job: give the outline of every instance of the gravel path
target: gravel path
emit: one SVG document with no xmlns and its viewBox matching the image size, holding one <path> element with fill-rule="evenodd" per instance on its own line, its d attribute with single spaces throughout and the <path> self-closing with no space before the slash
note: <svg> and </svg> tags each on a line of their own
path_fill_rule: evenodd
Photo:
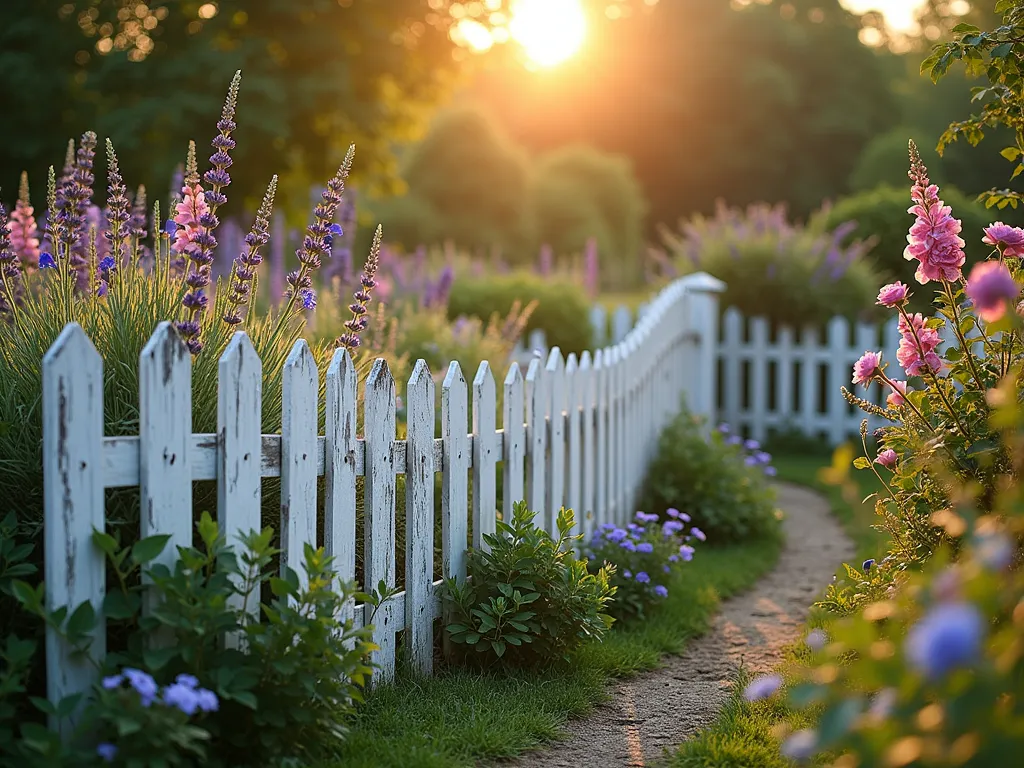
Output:
<svg viewBox="0 0 1024 768">
<path fill-rule="evenodd" d="M 854 547 L 830 513 L 826 500 L 802 487 L 779 484 L 779 505 L 786 513 L 784 528 L 786 543 L 776 567 L 747 592 L 724 601 L 709 633 L 696 640 L 679 656 L 666 658 L 663 666 L 653 672 L 614 684 L 609 701 L 599 706 L 589 717 L 568 723 L 569 739 L 550 748 L 499 764 L 504 768 L 638 768 L 656 763 L 666 749 L 678 745 L 712 723 L 729 696 L 731 685 L 741 664 L 755 674 L 770 669 L 779 661 L 783 647 L 797 639 L 810 606 L 842 561 L 853 557 Z"/>
</svg>

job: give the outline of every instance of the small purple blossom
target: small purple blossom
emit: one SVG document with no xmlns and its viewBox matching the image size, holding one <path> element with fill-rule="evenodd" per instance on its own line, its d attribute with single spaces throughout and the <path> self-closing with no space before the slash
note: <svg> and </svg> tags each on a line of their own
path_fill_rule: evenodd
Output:
<svg viewBox="0 0 1024 768">
<path fill-rule="evenodd" d="M 820 651 L 825 645 L 827 641 L 827 635 L 822 629 L 817 628 L 808 633 L 805 639 L 805 644 L 813 651 Z"/>
<path fill-rule="evenodd" d="M 636 514 L 636 519 L 643 523 L 650 523 L 659 521 L 659 516 L 656 514 L 639 511 Z"/>
<path fill-rule="evenodd" d="M 660 585 L 656 585 L 654 588 L 654 592 L 658 597 L 664 598 L 668 596 L 668 590 L 666 586 Z"/>
<path fill-rule="evenodd" d="M 686 544 L 680 546 L 679 552 L 680 556 L 685 563 L 691 561 L 694 555 L 695 551 L 693 547 Z"/>
<path fill-rule="evenodd" d="M 637 550 L 637 545 L 631 540 L 627 538 L 621 542 L 619 546 L 624 549 L 628 551 L 633 552 Z"/>
<path fill-rule="evenodd" d="M 766 476 L 773 477 L 777 475 L 777 469 L 772 466 L 768 466 L 764 468 L 764 473 Z"/>
<path fill-rule="evenodd" d="M 697 527 L 693 527 L 690 531 L 690 535 L 702 542 L 706 541 L 706 534 Z"/>
<path fill-rule="evenodd" d="M 625 529 L 616 528 L 608 533 L 606 537 L 609 541 L 616 542 L 620 542 L 628 537 L 628 533 Z"/>
<path fill-rule="evenodd" d="M 749 451 L 758 451 L 760 448 L 760 443 L 753 439 L 749 439 L 744 442 L 744 447 Z"/>
<path fill-rule="evenodd" d="M 44 269 L 56 269 L 57 265 L 55 260 L 52 254 L 48 252 L 44 252 L 40 254 L 39 263 L 39 268 Z"/>
<path fill-rule="evenodd" d="M 139 695 L 143 706 L 148 707 L 156 697 L 158 691 L 158 687 L 152 676 L 142 671 L 131 668 L 127 668 L 122 672 L 131 686 Z"/>
<path fill-rule="evenodd" d="M 670 556 L 669 556 L 668 560 L 672 563 L 678 562 L 680 558 L 678 554 L 674 554 Z"/>
<path fill-rule="evenodd" d="M 124 680 L 124 675 L 114 675 L 112 676 L 104 677 L 101 682 L 102 687 L 107 690 L 111 690 L 120 687 Z"/>
<path fill-rule="evenodd" d="M 874 565 L 875 561 L 872 557 L 863 561 L 862 566 L 862 570 L 866 573 L 870 571 Z"/>
<path fill-rule="evenodd" d="M 662 566 L 662 568 L 663 572 L 667 574 L 671 572 L 671 567 L 667 564 L 666 564 Z"/>
<path fill-rule="evenodd" d="M 650 579 L 649 575 L 645 571 L 641 571 L 636 574 L 636 581 L 639 583 L 649 583 Z"/>
<path fill-rule="evenodd" d="M 97 755 L 104 761 L 109 763 L 114 761 L 118 752 L 118 748 L 113 744 L 108 742 L 104 742 L 97 745 L 96 750 Z"/>
<path fill-rule="evenodd" d="M 806 760 L 814 756 L 818 750 L 818 737 L 814 730 L 807 729 L 801 729 L 790 735 L 783 743 L 780 748 L 780 752 L 784 756 L 794 760 Z"/>
<path fill-rule="evenodd" d="M 629 579 L 633 578 L 632 577 L 632 572 L 628 569 L 624 569 L 623 574 L 624 578 Z"/>
<path fill-rule="evenodd" d="M 969 603 L 943 603 L 935 607 L 911 628 L 907 634 L 905 648 L 909 663 L 930 678 L 940 677 L 952 669 L 968 665 L 976 659 L 980 651 L 985 628 L 983 619 L 977 608 Z"/>
<path fill-rule="evenodd" d="M 642 542 L 636 546 L 636 551 L 641 553 L 648 554 L 653 552 L 653 545 L 649 542 Z"/>
<path fill-rule="evenodd" d="M 769 675 L 756 678 L 749 683 L 744 690 L 743 695 L 744 699 L 749 702 L 759 701 L 773 695 L 781 688 L 783 682 L 781 677 L 777 675 Z"/>
</svg>

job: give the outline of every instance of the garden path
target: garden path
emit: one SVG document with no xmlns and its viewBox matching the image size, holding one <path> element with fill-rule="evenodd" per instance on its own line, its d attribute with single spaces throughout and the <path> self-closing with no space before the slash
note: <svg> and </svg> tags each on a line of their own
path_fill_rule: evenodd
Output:
<svg viewBox="0 0 1024 768">
<path fill-rule="evenodd" d="M 812 602 L 824 588 L 840 563 L 854 556 L 854 548 L 821 496 L 801 487 L 779 483 L 779 505 L 786 513 L 784 524 L 785 545 L 776 567 L 750 590 L 723 602 L 710 632 L 692 642 L 681 655 L 666 658 L 659 670 L 614 684 L 609 700 L 586 718 L 568 723 L 569 738 L 549 749 L 528 754 L 516 760 L 501 763 L 503 768 L 639 768 L 657 763 L 664 753 L 711 725 L 730 696 L 732 684 L 741 665 L 755 675 L 771 669 L 780 661 L 783 648 L 798 639 Z"/>
</svg>

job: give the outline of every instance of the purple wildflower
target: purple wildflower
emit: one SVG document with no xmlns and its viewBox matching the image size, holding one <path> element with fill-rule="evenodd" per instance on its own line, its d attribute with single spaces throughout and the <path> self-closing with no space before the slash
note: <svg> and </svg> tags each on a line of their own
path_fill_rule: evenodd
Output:
<svg viewBox="0 0 1024 768">
<path fill-rule="evenodd" d="M 623 574 L 624 578 L 629 579 L 633 578 L 632 577 L 632 572 L 628 569 L 624 569 Z"/>
<path fill-rule="evenodd" d="M 628 537 L 628 531 L 624 529 L 615 528 L 607 534 L 607 539 L 613 542 L 620 542 Z"/>
<path fill-rule="evenodd" d="M 151 675 L 136 669 L 131 668 L 127 668 L 122 672 L 133 689 L 139 694 L 141 702 L 145 708 L 149 706 L 157 695 L 158 687 Z"/>
<path fill-rule="evenodd" d="M 640 583 L 649 583 L 650 579 L 649 575 L 645 571 L 641 571 L 636 574 L 636 581 Z"/>
<path fill-rule="evenodd" d="M 118 752 L 118 749 L 113 743 L 104 742 L 97 745 L 96 752 L 99 757 L 106 762 L 113 762 Z"/>
<path fill-rule="evenodd" d="M 618 545 L 622 548 L 628 551 L 632 552 L 637 550 L 637 545 L 633 541 L 629 539 L 625 539 Z"/>
<path fill-rule="evenodd" d="M 875 564 L 875 560 L 871 558 L 864 560 L 862 564 L 862 569 L 865 573 L 869 572 L 874 565 Z"/>
<path fill-rule="evenodd" d="M 253 283 L 262 260 L 260 249 L 270 241 L 269 227 L 277 188 L 278 178 L 275 174 L 271 180 L 257 213 L 251 231 L 243 238 L 246 246 L 234 260 L 230 282 L 230 290 L 223 321 L 234 326 L 242 322 L 241 308 L 248 306 L 252 298 L 251 294 Z"/>
<path fill-rule="evenodd" d="M 770 466 L 764 467 L 764 473 L 766 476 L 773 477 L 777 475 L 777 468 Z"/>
<path fill-rule="evenodd" d="M 747 685 L 743 693 L 744 699 L 750 702 L 761 700 L 771 696 L 781 688 L 783 682 L 781 677 L 777 675 L 769 675 L 756 678 Z"/>
<path fill-rule="evenodd" d="M 822 629 L 817 628 L 808 633 L 805 639 L 805 644 L 813 651 L 818 651 L 823 648 L 827 641 L 827 635 Z"/>
<path fill-rule="evenodd" d="M 807 729 L 801 729 L 790 735 L 782 744 L 780 750 L 782 755 L 791 759 L 800 761 L 808 759 L 816 754 L 818 750 L 818 737 L 814 730 Z"/>
<path fill-rule="evenodd" d="M 659 521 L 659 515 L 652 513 L 647 513 L 640 511 L 638 511 L 635 516 L 636 519 L 643 523 L 651 523 Z"/>
<path fill-rule="evenodd" d="M 911 665 L 923 672 L 928 678 L 937 678 L 954 668 L 968 665 L 978 656 L 984 631 L 984 621 L 976 607 L 966 603 L 945 603 L 935 607 L 908 631 L 906 639 L 906 653 Z"/>
<path fill-rule="evenodd" d="M 21 280 L 20 260 L 11 247 L 6 208 L 0 202 L 0 316 L 11 313 L 18 300 Z"/>
<path fill-rule="evenodd" d="M 679 553 L 684 562 L 688 562 L 692 560 L 695 551 L 693 547 L 686 544 L 682 544 L 679 549 Z"/>
<path fill-rule="evenodd" d="M 85 255 L 86 235 L 86 216 L 93 194 L 94 175 L 93 170 L 97 135 L 90 131 L 83 134 L 70 172 L 62 181 L 61 188 L 57 195 L 57 208 L 54 224 L 54 232 L 56 241 L 64 246 L 64 254 L 70 256 L 72 268 L 83 271 L 87 264 Z"/>
<path fill-rule="evenodd" d="M 40 269 L 56 269 L 57 265 L 53 255 L 47 252 L 40 253 L 39 266 Z"/>
<path fill-rule="evenodd" d="M 749 439 L 744 442 L 744 447 L 749 451 L 758 451 L 760 448 L 760 443 L 753 439 Z"/>
<path fill-rule="evenodd" d="M 120 687 L 124 681 L 124 675 L 114 675 L 112 676 L 104 677 L 101 682 L 102 687 L 107 690 L 111 690 Z"/>
<path fill-rule="evenodd" d="M 668 596 L 668 590 L 666 586 L 660 585 L 656 585 L 654 588 L 654 592 L 658 597 L 664 598 Z"/>
<path fill-rule="evenodd" d="M 106 147 L 108 166 L 108 208 L 109 212 L 107 216 L 109 229 L 104 235 L 110 245 L 110 250 L 115 264 L 123 263 L 126 242 L 131 233 L 131 215 L 130 206 L 127 196 L 127 190 L 120 173 L 117 159 L 112 142 L 107 138 Z"/>
<path fill-rule="evenodd" d="M 690 535 L 702 542 L 706 541 L 706 534 L 697 527 L 693 527 L 690 531 Z"/>
<path fill-rule="evenodd" d="M 647 554 L 653 552 L 653 545 L 649 542 L 642 542 L 636 546 L 636 550 L 641 553 Z"/>
</svg>

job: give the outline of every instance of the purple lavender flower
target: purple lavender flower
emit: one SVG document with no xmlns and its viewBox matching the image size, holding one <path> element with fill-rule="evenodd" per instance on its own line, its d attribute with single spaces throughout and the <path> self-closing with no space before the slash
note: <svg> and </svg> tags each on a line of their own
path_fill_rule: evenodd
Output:
<svg viewBox="0 0 1024 768">
<path fill-rule="evenodd" d="M 12 312 L 18 300 L 21 281 L 21 275 L 20 260 L 11 246 L 7 212 L 6 208 L 0 202 L 0 317 Z"/>
<path fill-rule="evenodd" d="M 967 603 L 945 603 L 936 606 L 910 629 L 907 634 L 905 648 L 909 663 L 930 678 L 938 678 L 954 668 L 968 665 L 976 659 L 979 654 L 985 629 L 983 619 L 977 608 Z"/>
<path fill-rule="evenodd" d="M 83 134 L 72 166 L 64 168 L 66 172 L 56 196 L 56 211 L 54 216 L 53 231 L 55 242 L 63 246 L 63 255 L 69 257 L 71 265 L 74 269 L 84 271 L 87 266 L 86 255 L 86 235 L 85 224 L 86 214 L 92 198 L 94 179 L 93 168 L 97 139 L 96 134 L 90 131 Z"/>
<path fill-rule="evenodd" d="M 642 542 L 636 546 L 636 551 L 641 553 L 648 554 L 653 552 L 653 545 L 649 542 Z"/>
<path fill-rule="evenodd" d="M 649 576 L 646 572 L 642 571 L 636 574 L 636 581 L 640 583 L 647 583 L 651 580 Z"/>
<path fill-rule="evenodd" d="M 104 742 L 97 745 L 96 750 L 97 755 L 104 761 L 109 763 L 114 761 L 118 752 L 118 749 L 113 743 Z"/>
<path fill-rule="evenodd" d="M 382 239 L 382 228 L 378 225 L 371 247 L 370 253 L 360 278 L 360 286 L 353 295 L 356 302 L 348 306 L 353 315 L 345 324 L 347 331 L 336 342 L 336 346 L 343 347 L 351 351 L 357 348 L 361 342 L 359 334 L 368 326 L 367 304 L 371 299 L 371 291 L 378 285 L 375 278 L 379 265 L 379 261 Z"/>
<path fill-rule="evenodd" d="M 776 693 L 782 685 L 782 678 L 778 675 L 769 675 L 756 678 L 748 684 L 744 690 L 743 695 L 744 699 L 749 702 L 758 701 L 769 697 Z"/>
<path fill-rule="evenodd" d="M 260 250 L 270 239 L 269 229 L 278 180 L 276 174 L 271 180 L 257 213 L 251 231 L 244 237 L 245 247 L 233 262 L 228 299 L 223 321 L 234 326 L 242 322 L 241 307 L 247 307 L 251 301 L 252 285 L 263 259 Z"/>
<path fill-rule="evenodd" d="M 104 235 L 110 246 L 110 252 L 115 264 L 123 264 L 126 243 L 132 231 L 130 222 L 132 217 L 130 206 L 127 196 L 127 190 L 120 173 L 117 159 L 112 142 L 107 138 L 106 147 L 108 166 L 108 213 L 107 218 L 109 229 Z"/>
<path fill-rule="evenodd" d="M 658 597 L 665 598 L 668 596 L 668 590 L 666 586 L 660 585 L 656 585 L 654 588 L 654 592 Z"/>
<path fill-rule="evenodd" d="M 53 255 L 47 252 L 40 253 L 39 266 L 42 269 L 56 269 L 57 265 Z"/>
</svg>

